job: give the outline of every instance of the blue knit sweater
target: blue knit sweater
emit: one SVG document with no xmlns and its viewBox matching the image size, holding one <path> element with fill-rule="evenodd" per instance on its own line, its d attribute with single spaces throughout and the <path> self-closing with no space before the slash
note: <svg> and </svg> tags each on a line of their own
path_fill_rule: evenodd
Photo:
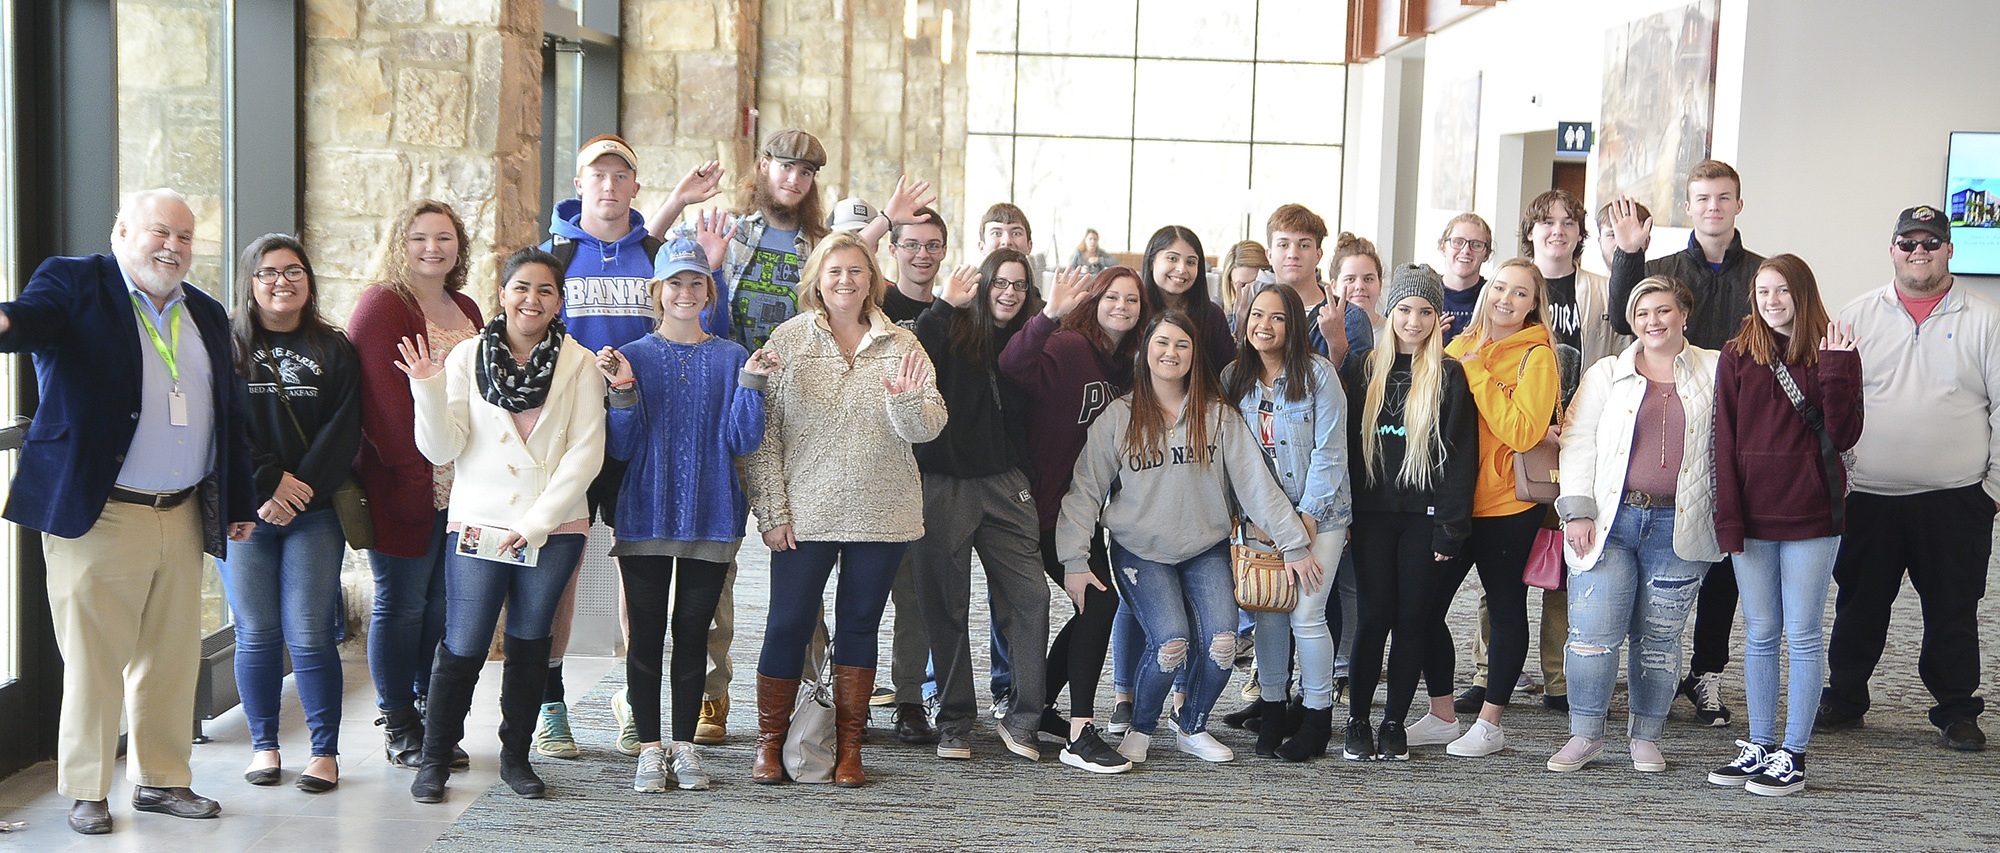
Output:
<svg viewBox="0 0 2000 853">
<path fill-rule="evenodd" d="M 618 501 L 615 533 L 617 541 L 733 541 L 743 538 L 749 506 L 733 460 L 757 449 L 765 432 L 763 378 L 741 373 L 749 352 L 733 341 L 714 337 L 698 345 L 677 344 L 649 334 L 619 349 L 634 369 L 636 394 L 614 393 L 608 423 L 608 450 L 613 457 L 629 462 Z"/>
</svg>

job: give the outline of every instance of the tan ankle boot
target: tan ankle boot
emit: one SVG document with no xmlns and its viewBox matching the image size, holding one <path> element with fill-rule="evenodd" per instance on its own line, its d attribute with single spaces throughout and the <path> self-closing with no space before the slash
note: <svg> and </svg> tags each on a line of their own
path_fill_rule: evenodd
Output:
<svg viewBox="0 0 2000 853">
<path fill-rule="evenodd" d="M 874 688 L 875 669 L 835 665 L 833 669 L 833 686 L 837 739 L 836 763 L 833 782 L 839 787 L 860 787 L 867 781 L 861 763 L 860 746 L 869 711 L 869 700 Z"/>
<path fill-rule="evenodd" d="M 782 750 L 798 697 L 799 678 L 785 679 L 772 678 L 759 674 L 757 678 L 758 732 L 757 745 L 752 774 L 752 781 L 759 784 L 781 784 L 785 779 L 782 756 Z"/>
</svg>

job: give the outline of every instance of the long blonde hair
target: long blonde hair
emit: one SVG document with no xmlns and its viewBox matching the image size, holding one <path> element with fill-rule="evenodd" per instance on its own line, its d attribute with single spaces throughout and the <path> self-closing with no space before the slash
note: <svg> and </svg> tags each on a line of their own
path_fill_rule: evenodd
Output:
<svg viewBox="0 0 2000 853">
<path fill-rule="evenodd" d="M 1523 323 L 1524 328 L 1529 325 L 1546 325 L 1549 314 L 1548 288 L 1545 277 L 1531 259 L 1524 257 L 1517 257 L 1508 260 L 1499 265 L 1483 290 L 1500 286 L 1500 273 L 1511 268 L 1521 268 L 1527 270 L 1533 282 L 1535 296 L 1534 305 Z M 1474 312 L 1464 333 L 1472 336 L 1468 352 L 1476 352 L 1495 340 L 1493 336 L 1493 323 L 1490 312 L 1490 299 L 1483 291 L 1476 300 Z"/>
<path fill-rule="evenodd" d="M 1405 454 L 1395 482 L 1407 487 L 1427 490 L 1431 486 L 1433 474 L 1442 459 L 1433 459 L 1434 452 L 1443 450 L 1439 434 L 1439 410 L 1442 393 L 1444 348 L 1442 336 L 1434 325 L 1430 335 L 1412 359 L 1410 389 L 1405 401 L 1402 419 L 1405 439 Z M 1380 474 L 1382 411 L 1393 366 L 1398 352 L 1392 327 L 1395 306 L 1391 305 L 1376 327 L 1376 346 L 1368 356 L 1366 386 L 1359 425 L 1362 433 L 1361 451 L 1369 484 L 1377 484 Z"/>
</svg>

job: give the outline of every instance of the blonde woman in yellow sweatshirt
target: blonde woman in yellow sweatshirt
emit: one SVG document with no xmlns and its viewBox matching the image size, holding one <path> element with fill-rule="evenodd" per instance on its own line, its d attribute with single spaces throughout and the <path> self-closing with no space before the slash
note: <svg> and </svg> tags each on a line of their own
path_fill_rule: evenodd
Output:
<svg viewBox="0 0 2000 853">
<path fill-rule="evenodd" d="M 1479 461 L 1468 540 L 1444 573 L 1434 595 L 1427 674 L 1433 694 L 1449 689 L 1451 639 L 1443 618 L 1467 572 L 1476 564 L 1486 596 L 1493 633 L 1488 648 L 1489 687 L 1477 721 L 1445 749 L 1450 756 L 1477 757 L 1493 754 L 1507 745 L 1499 720 L 1524 664 L 1528 644 L 1527 589 L 1522 577 L 1531 546 L 1548 510 L 1546 506 L 1515 499 L 1514 454 L 1534 447 L 1548 432 L 1559 396 L 1558 366 L 1546 320 L 1549 314 L 1545 279 L 1530 259 L 1516 258 L 1503 263 L 1481 293 L 1469 327 L 1446 348 L 1462 365 L 1478 412 Z"/>
</svg>

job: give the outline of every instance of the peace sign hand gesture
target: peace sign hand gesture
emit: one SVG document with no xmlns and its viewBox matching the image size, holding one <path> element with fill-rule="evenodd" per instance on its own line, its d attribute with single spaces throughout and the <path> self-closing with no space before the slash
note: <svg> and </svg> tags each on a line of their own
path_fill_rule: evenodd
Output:
<svg viewBox="0 0 2000 853">
<path fill-rule="evenodd" d="M 883 379 L 885 390 L 891 395 L 899 395 L 921 388 L 930 374 L 930 366 L 921 351 L 913 350 L 903 356 L 896 374 Z"/>
<path fill-rule="evenodd" d="M 1050 284 L 1047 304 L 1044 309 L 1044 314 L 1053 320 L 1059 320 L 1074 309 L 1098 295 L 1097 277 L 1081 267 L 1070 267 L 1057 272 Z"/>
<path fill-rule="evenodd" d="M 976 267 L 969 265 L 962 265 L 954 270 L 950 278 L 938 294 L 938 298 L 955 308 L 964 308 L 972 302 L 975 296 L 979 282 L 979 272 Z"/>
<path fill-rule="evenodd" d="M 439 353 L 433 352 L 428 345 L 425 336 L 417 335 L 413 344 L 411 337 L 406 336 L 400 339 L 397 348 L 402 360 L 395 361 L 395 365 L 413 380 L 420 381 L 429 379 L 441 372 L 444 366 Z"/>
</svg>

